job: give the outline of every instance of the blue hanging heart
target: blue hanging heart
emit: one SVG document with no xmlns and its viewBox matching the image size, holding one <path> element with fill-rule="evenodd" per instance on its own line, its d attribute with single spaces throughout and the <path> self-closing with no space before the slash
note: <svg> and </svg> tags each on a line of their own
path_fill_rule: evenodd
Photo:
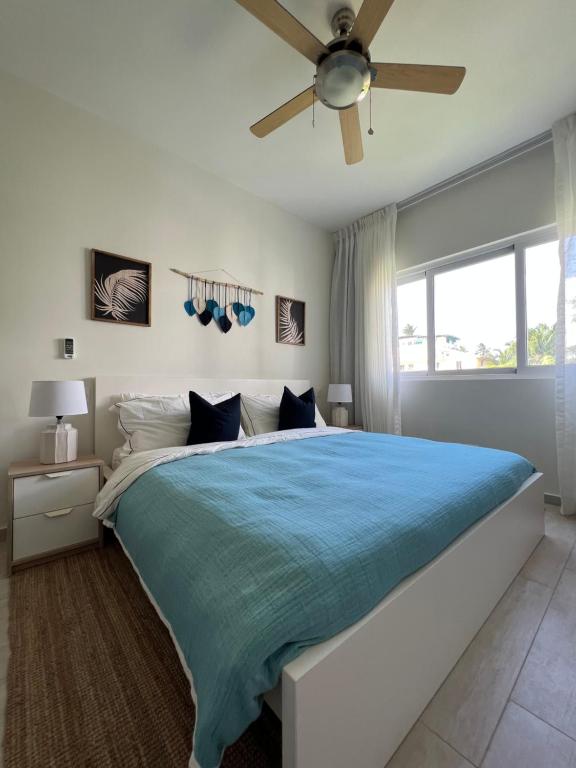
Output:
<svg viewBox="0 0 576 768">
<path fill-rule="evenodd" d="M 255 314 L 255 309 L 250 304 L 247 308 L 246 306 L 246 311 L 251 315 L 251 319 L 253 319 L 256 313 Z"/>
<path fill-rule="evenodd" d="M 232 305 L 234 313 L 235 313 L 237 317 L 239 317 L 241 312 L 244 311 L 245 308 L 243 304 L 239 302 L 234 302 Z"/>
<path fill-rule="evenodd" d="M 188 301 L 184 302 L 184 306 L 185 310 L 189 316 L 193 316 L 196 312 L 195 308 L 194 308 L 192 300 L 186 300 Z"/>
<path fill-rule="evenodd" d="M 245 309 L 240 312 L 238 316 L 238 320 L 241 326 L 246 326 L 252 319 L 252 317 L 250 313 Z"/>
<path fill-rule="evenodd" d="M 226 314 L 225 308 L 218 306 L 217 306 L 212 310 L 212 314 L 215 321 L 219 322 L 222 317 Z"/>
<path fill-rule="evenodd" d="M 218 306 L 218 302 L 213 299 L 210 299 L 206 301 L 206 308 L 209 312 L 213 313 L 214 309 Z"/>
</svg>

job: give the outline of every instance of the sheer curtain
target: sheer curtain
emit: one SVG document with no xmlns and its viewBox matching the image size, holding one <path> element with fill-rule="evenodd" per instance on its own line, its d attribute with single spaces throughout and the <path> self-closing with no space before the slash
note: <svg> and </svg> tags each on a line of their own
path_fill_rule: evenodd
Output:
<svg viewBox="0 0 576 768">
<path fill-rule="evenodd" d="M 400 434 L 399 363 L 396 294 L 395 242 L 396 220 L 396 205 L 392 205 L 361 219 L 335 234 L 336 253 L 332 281 L 330 313 L 330 355 L 331 381 L 335 383 L 351 383 L 353 387 L 353 420 L 371 431 Z"/>
<path fill-rule="evenodd" d="M 576 115 L 571 115 L 557 122 L 553 127 L 555 166 L 555 189 L 557 221 L 560 241 L 559 250 L 561 269 L 556 336 L 556 426 L 560 490 L 562 498 L 562 513 L 566 515 L 576 515 Z"/>
</svg>

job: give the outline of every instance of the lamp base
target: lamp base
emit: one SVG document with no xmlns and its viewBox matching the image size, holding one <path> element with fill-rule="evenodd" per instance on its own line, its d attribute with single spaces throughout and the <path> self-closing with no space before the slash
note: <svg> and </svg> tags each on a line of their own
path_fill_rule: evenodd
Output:
<svg viewBox="0 0 576 768">
<path fill-rule="evenodd" d="M 332 425 L 336 427 L 340 427 L 344 428 L 348 426 L 348 409 L 343 406 L 337 406 L 332 408 Z"/>
<path fill-rule="evenodd" d="M 40 439 L 40 462 L 43 464 L 55 464 L 74 461 L 77 457 L 78 434 L 78 430 L 67 423 L 59 423 L 51 426 L 42 431 Z"/>
</svg>

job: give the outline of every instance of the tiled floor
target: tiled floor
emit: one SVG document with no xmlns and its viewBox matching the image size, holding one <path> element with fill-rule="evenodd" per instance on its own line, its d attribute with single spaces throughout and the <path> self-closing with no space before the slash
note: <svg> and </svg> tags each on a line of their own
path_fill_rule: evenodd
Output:
<svg viewBox="0 0 576 768">
<path fill-rule="evenodd" d="M 557 507 L 549 507 L 547 513 L 545 537 L 435 696 L 386 768 L 576 768 L 576 519 L 562 518 Z M 4 544 L 0 542 L 0 739 L 2 735 L 5 706 L 5 679 L 7 654 L 8 580 L 4 578 Z"/>
<path fill-rule="evenodd" d="M 394 756 L 386 768 L 576 768 L 576 519 L 560 517 L 557 506 L 546 509 L 546 535 Z"/>
</svg>

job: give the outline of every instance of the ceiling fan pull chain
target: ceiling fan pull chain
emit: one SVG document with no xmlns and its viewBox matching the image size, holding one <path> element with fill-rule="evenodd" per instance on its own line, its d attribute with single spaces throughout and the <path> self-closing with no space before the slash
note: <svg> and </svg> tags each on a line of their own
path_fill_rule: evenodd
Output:
<svg viewBox="0 0 576 768">
<path fill-rule="evenodd" d="M 370 122 L 368 133 L 370 136 L 374 135 L 374 131 L 372 127 L 372 88 L 370 88 L 369 93 L 369 124 Z"/>
</svg>

